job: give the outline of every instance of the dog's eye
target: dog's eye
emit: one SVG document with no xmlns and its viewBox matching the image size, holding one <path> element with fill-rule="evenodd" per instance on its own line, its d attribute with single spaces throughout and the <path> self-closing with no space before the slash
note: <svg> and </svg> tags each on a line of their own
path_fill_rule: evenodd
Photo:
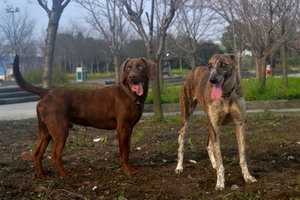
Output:
<svg viewBox="0 0 300 200">
<path fill-rule="evenodd" d="M 129 71 L 131 70 L 132 66 L 126 66 L 126 70 Z"/>
<path fill-rule="evenodd" d="M 211 69 L 212 68 L 212 64 L 208 64 L 208 68 Z"/>
<path fill-rule="evenodd" d="M 221 68 L 225 68 L 227 65 L 224 63 L 222 63 L 221 66 Z"/>
<path fill-rule="evenodd" d="M 142 68 L 144 67 L 140 65 L 139 64 L 137 68 L 140 70 L 144 69 Z"/>
</svg>

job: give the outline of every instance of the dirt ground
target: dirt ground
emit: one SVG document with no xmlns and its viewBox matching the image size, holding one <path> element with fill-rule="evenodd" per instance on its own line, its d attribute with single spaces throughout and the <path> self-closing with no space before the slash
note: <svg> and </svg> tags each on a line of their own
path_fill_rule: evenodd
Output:
<svg viewBox="0 0 300 200">
<path fill-rule="evenodd" d="M 63 158 L 64 166 L 73 177 L 67 180 L 59 179 L 50 159 L 52 147 L 50 143 L 43 164 L 50 177 L 40 180 L 35 178 L 35 172 L 32 161 L 24 159 L 23 153 L 31 155 L 35 148 L 37 123 L 35 119 L 18 121 L 0 121 L 0 199 L 115 199 L 119 200 L 144 199 L 252 199 L 284 199 L 295 200 L 300 198 L 300 115 L 276 115 L 266 112 L 248 116 L 246 130 L 248 164 L 251 172 L 257 179 L 257 183 L 245 184 L 239 166 L 237 148 L 233 124 L 225 126 L 221 132 L 221 145 L 225 169 L 226 189 L 220 192 L 214 190 L 216 179 L 216 172 L 212 169 L 205 147 L 207 135 L 206 119 L 202 116 L 194 116 L 191 120 L 186 137 L 184 171 L 180 176 L 174 173 L 177 155 L 178 117 L 168 117 L 162 122 L 156 122 L 149 118 L 143 118 L 136 127 L 131 142 L 131 154 L 130 158 L 138 173 L 132 176 L 125 175 L 118 164 L 118 144 L 116 132 L 75 126 L 70 132 Z"/>
</svg>

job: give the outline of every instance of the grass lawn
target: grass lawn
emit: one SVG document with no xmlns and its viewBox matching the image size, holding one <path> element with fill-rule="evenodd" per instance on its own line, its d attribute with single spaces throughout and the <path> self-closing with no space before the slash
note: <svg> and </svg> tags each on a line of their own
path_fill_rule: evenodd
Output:
<svg viewBox="0 0 300 200">
<path fill-rule="evenodd" d="M 259 85 L 258 80 L 254 79 L 249 79 L 243 80 L 243 84 L 245 99 L 249 101 L 258 100 L 268 100 L 291 99 L 300 99 L 300 78 L 290 77 L 289 80 L 289 88 L 285 88 L 283 85 L 283 80 L 280 78 L 275 78 L 269 77 L 271 78 L 267 78 L 266 86 L 263 90 Z M 182 86 L 175 85 L 166 85 L 163 89 L 161 95 L 162 103 L 179 103 L 179 93 Z M 150 89 L 146 103 L 153 103 L 153 95 Z"/>
</svg>

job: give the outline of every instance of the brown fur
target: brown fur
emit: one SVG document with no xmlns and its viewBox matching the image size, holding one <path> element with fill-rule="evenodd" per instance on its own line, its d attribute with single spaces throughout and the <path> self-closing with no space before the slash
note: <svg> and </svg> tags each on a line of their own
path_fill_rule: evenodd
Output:
<svg viewBox="0 0 300 200">
<path fill-rule="evenodd" d="M 14 62 L 14 72 L 16 80 L 19 86 L 25 90 L 40 95 L 41 99 L 37 105 L 38 129 L 38 141 L 36 150 L 34 154 L 35 165 L 38 177 L 44 177 L 45 175 L 42 165 L 42 161 L 43 155 L 50 141 L 53 140 L 54 144 L 52 159 L 60 176 L 68 179 L 70 175 L 66 173 L 62 165 L 62 154 L 68 134 L 69 128 L 72 123 L 103 129 L 116 129 L 118 133 L 120 156 L 120 161 L 126 173 L 134 173 L 133 167 L 128 163 L 128 159 L 130 148 L 130 139 L 133 128 L 142 115 L 144 102 L 147 96 L 149 78 L 152 79 L 156 67 L 154 63 L 143 58 L 139 59 L 129 59 L 124 62 L 120 69 L 122 79 L 120 83 L 101 89 L 93 90 L 89 90 L 66 88 L 61 88 L 45 89 L 31 85 L 23 79 L 19 71 L 19 59 L 17 55 Z M 144 92 L 142 96 L 138 96 L 130 91 L 128 84 L 130 82 L 140 82 L 144 82 Z"/>
</svg>

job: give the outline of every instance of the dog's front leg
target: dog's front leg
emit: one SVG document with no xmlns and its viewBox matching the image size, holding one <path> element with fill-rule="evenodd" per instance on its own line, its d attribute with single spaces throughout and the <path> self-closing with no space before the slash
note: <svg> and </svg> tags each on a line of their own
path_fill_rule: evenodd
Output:
<svg viewBox="0 0 300 200">
<path fill-rule="evenodd" d="M 217 190 L 222 190 L 225 188 L 225 184 L 224 169 L 222 158 L 220 147 L 220 143 L 218 131 L 219 131 L 219 127 L 217 123 L 218 122 L 218 118 L 212 119 L 211 117 L 210 120 L 209 126 L 210 134 L 209 133 L 210 140 L 210 147 L 212 148 L 213 156 L 215 160 L 215 163 L 212 162 L 212 165 L 216 167 L 217 177 L 217 182 L 215 188 Z M 212 161 L 213 161 L 212 157 L 211 160 Z"/>
<path fill-rule="evenodd" d="M 132 127 L 130 127 L 127 125 L 121 125 L 120 127 L 119 125 L 117 129 L 119 142 L 120 158 L 120 162 L 123 167 L 125 173 L 132 174 L 134 174 L 136 171 L 133 167 L 129 165 L 129 161 L 128 161 L 130 150 L 130 139 L 132 132 Z"/>
</svg>

